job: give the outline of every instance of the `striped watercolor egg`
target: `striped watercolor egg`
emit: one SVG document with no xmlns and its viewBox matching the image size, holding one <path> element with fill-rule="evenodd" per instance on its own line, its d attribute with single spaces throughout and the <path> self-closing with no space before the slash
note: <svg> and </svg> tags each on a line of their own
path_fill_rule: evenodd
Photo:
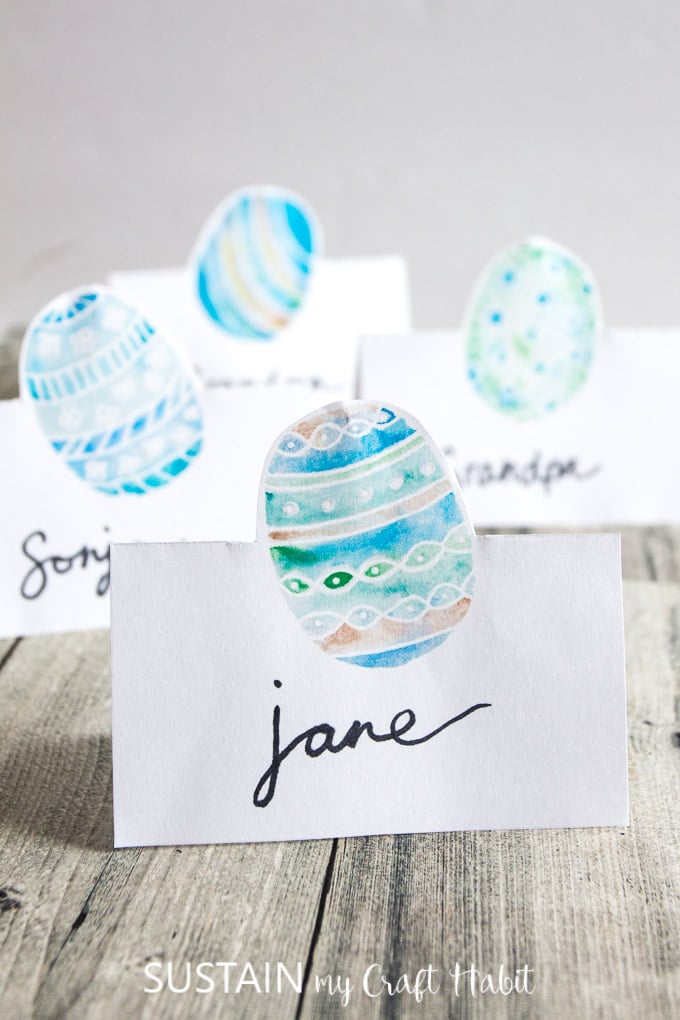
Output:
<svg viewBox="0 0 680 1020">
<path fill-rule="evenodd" d="M 495 258 L 484 272 L 467 309 L 464 325 L 468 377 L 477 391 L 488 404 L 520 421 L 540 418 L 566 403 L 587 381 L 602 331 L 602 316 L 597 286 L 589 269 L 573 254 L 548 239 L 531 238 L 510 247 Z"/>
<path fill-rule="evenodd" d="M 270 340 L 288 324 L 304 303 L 321 246 L 321 230 L 314 212 L 302 198 L 283 189 L 267 186 L 257 186 L 238 191 L 228 197 L 213 214 L 199 237 L 192 260 L 199 301 L 212 321 L 233 337 L 251 340 Z"/>
<path fill-rule="evenodd" d="M 352 401 L 329 405 L 298 421 L 279 438 L 269 455 L 264 471 L 261 516 L 266 522 L 269 549 L 282 592 L 302 627 L 323 651 L 345 662 L 367 667 L 399 666 L 439 646 L 469 609 L 473 584 L 473 530 L 457 483 L 444 458 L 418 422 L 397 408 L 370 402 Z"/>
<path fill-rule="evenodd" d="M 202 449 L 203 417 L 191 371 L 177 347 L 133 307 L 108 288 L 96 285 L 62 294 L 43 309 L 30 324 L 22 346 L 20 372 L 22 398 L 33 403 L 41 429 L 60 460 L 93 489 L 111 495 L 123 493 L 143 494 L 166 485 L 189 466 Z"/>
</svg>

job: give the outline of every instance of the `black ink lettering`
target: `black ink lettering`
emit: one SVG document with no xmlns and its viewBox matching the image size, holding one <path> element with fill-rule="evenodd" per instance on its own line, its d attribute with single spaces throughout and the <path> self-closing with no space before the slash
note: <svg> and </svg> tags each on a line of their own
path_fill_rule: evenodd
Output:
<svg viewBox="0 0 680 1020">
<path fill-rule="evenodd" d="M 22 597 L 28 600 L 32 600 L 37 598 L 41 595 L 47 584 L 47 576 L 43 561 L 37 558 L 29 551 L 28 546 L 32 539 L 39 538 L 44 542 L 47 540 L 44 532 L 40 531 L 34 531 L 26 537 L 21 547 L 22 551 L 26 557 L 33 565 L 26 574 L 21 585 L 20 590 Z M 31 587 L 33 576 L 37 576 L 37 587 Z"/>
<path fill-rule="evenodd" d="M 276 370 L 269 373 L 259 384 L 266 386 L 291 385 L 305 385 L 315 389 L 320 388 L 324 383 L 323 377 L 317 375 L 309 376 L 299 375 L 284 376 Z M 252 377 L 228 377 L 224 378 L 214 378 L 204 381 L 205 388 L 230 388 L 236 386 L 251 386 L 258 384 L 258 380 Z"/>
<path fill-rule="evenodd" d="M 307 737 L 305 743 L 305 753 L 310 757 L 317 757 L 327 750 L 333 750 L 333 738 L 335 734 L 334 728 L 328 724 L 320 724 L 307 732 Z M 315 747 L 313 743 L 314 738 L 320 735 L 323 737 L 322 743 Z"/>
<path fill-rule="evenodd" d="M 266 807 L 274 796 L 282 763 L 298 746 L 303 745 L 305 754 L 313 759 L 328 751 L 335 754 L 347 748 L 354 749 L 363 733 L 374 743 L 392 741 L 400 746 L 417 746 L 434 738 L 451 726 L 482 708 L 492 707 L 490 703 L 478 703 L 446 721 L 434 730 L 419 737 L 407 738 L 403 736 L 417 724 L 414 710 L 404 709 L 394 715 L 387 733 L 376 733 L 372 722 L 355 720 L 340 741 L 335 743 L 335 727 L 325 722 L 312 727 L 299 734 L 282 749 L 280 742 L 280 728 L 281 710 L 279 705 L 274 706 L 272 721 L 272 756 L 270 765 L 260 778 L 254 790 L 253 803 L 255 807 Z M 316 737 L 322 737 L 321 744 L 314 742 Z"/>
<path fill-rule="evenodd" d="M 482 708 L 491 707 L 491 703 L 480 703 L 470 707 L 462 712 L 443 723 L 439 727 L 427 734 L 418 738 L 408 739 L 402 739 L 401 734 L 412 728 L 416 721 L 415 713 L 410 710 L 400 713 L 398 715 L 408 714 L 413 718 L 405 727 L 398 731 L 392 733 L 392 739 L 401 746 L 416 746 L 432 739 L 437 736 L 452 725 L 462 720 L 471 714 Z M 398 717 L 396 715 L 392 722 L 393 726 Z"/>
<path fill-rule="evenodd" d="M 505 459 L 494 465 L 491 461 L 468 462 L 457 468 L 457 473 L 464 488 L 475 485 L 481 488 L 493 484 L 513 483 L 525 486 L 541 486 L 547 495 L 551 492 L 554 484 L 566 478 L 580 482 L 589 480 L 601 471 L 601 465 L 594 465 L 588 468 L 580 467 L 577 459 L 573 457 L 562 460 L 558 458 L 546 459 L 537 451 L 530 460 L 524 463 L 520 463 Z M 443 449 L 447 457 L 455 461 L 455 448 L 448 446 Z"/>
<path fill-rule="evenodd" d="M 86 570 L 90 562 L 106 564 L 107 568 L 97 581 L 95 590 L 98 596 L 106 595 L 110 584 L 110 548 L 109 544 L 102 553 L 92 547 L 84 545 L 71 555 L 56 554 L 38 556 L 34 548 L 35 540 L 40 540 L 44 547 L 48 540 L 46 533 L 40 530 L 36 530 L 28 535 L 22 544 L 21 551 L 32 565 L 24 576 L 19 589 L 22 597 L 28 600 L 37 599 L 45 590 L 48 584 L 50 568 L 56 576 L 67 574 L 76 566 Z M 105 531 L 110 530 L 106 526 Z"/>
<path fill-rule="evenodd" d="M 372 741 L 379 742 L 391 739 L 391 735 L 389 733 L 385 735 L 376 734 L 373 727 L 373 724 L 369 721 L 362 723 L 358 720 L 355 720 L 348 729 L 344 737 L 336 747 L 332 749 L 335 753 L 347 747 L 354 749 L 360 737 L 365 732 Z"/>
<path fill-rule="evenodd" d="M 93 547 L 88 551 L 96 562 L 107 564 L 107 568 L 104 574 L 102 574 L 98 580 L 96 588 L 96 592 L 98 596 L 103 596 L 108 591 L 110 584 L 110 546 L 107 546 L 103 553 L 98 553 Z"/>
</svg>

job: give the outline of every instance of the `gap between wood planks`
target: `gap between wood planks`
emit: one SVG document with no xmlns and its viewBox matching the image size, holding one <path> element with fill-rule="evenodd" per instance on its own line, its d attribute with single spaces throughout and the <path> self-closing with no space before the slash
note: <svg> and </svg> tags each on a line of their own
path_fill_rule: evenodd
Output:
<svg viewBox="0 0 680 1020">
<path fill-rule="evenodd" d="M 334 838 L 325 873 L 318 906 L 307 955 L 303 977 L 302 990 L 298 1000 L 295 1016 L 295 1020 L 300 1020 L 311 975 L 315 951 L 321 932 L 327 901 L 331 885 L 339 841 L 338 837 Z"/>
<path fill-rule="evenodd" d="M 106 870 L 114 857 L 115 850 L 111 850 L 93 884 L 78 915 L 71 925 L 67 935 L 63 940 L 59 948 L 52 959 L 49 963 L 47 969 L 47 975 L 49 975 L 57 963 L 62 953 L 74 935 L 87 919 L 90 908 L 90 904 L 103 877 Z"/>
<path fill-rule="evenodd" d="M 4 666 L 13 654 L 19 645 L 23 638 L 19 637 L 14 639 L 10 646 L 0 658 L 0 672 Z"/>
</svg>

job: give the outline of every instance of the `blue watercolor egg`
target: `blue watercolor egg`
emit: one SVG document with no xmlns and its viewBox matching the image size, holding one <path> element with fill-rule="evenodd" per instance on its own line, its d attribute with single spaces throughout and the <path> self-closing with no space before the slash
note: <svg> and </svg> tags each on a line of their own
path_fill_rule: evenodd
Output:
<svg viewBox="0 0 680 1020">
<path fill-rule="evenodd" d="M 484 272 L 467 309 L 464 326 L 468 378 L 479 394 L 490 406 L 520 421 L 540 418 L 566 403 L 580 390 L 589 376 L 602 331 L 602 315 L 597 287 L 591 272 L 576 256 L 549 240 L 531 238 L 509 248 L 497 256 Z"/>
<path fill-rule="evenodd" d="M 193 257 L 195 280 L 199 301 L 212 321 L 233 337 L 259 341 L 272 339 L 286 326 L 302 306 L 307 295 L 315 263 L 321 247 L 321 230 L 313 210 L 301 197 L 279 188 L 260 186 L 241 190 L 228 197 L 217 209 L 200 235 Z"/>
<path fill-rule="evenodd" d="M 131 305 L 106 287 L 96 285 L 60 295 L 38 314 L 29 327 L 22 346 L 20 373 L 22 398 L 33 403 L 41 429 L 58 457 L 82 480 L 97 491 L 112 495 L 128 493 L 141 495 L 167 485 L 190 465 L 202 449 L 203 417 L 191 371 L 177 347 Z"/>
<path fill-rule="evenodd" d="M 270 451 L 263 478 L 261 517 L 266 521 L 268 547 L 283 595 L 306 633 L 323 651 L 342 661 L 365 667 L 399 666 L 440 646 L 469 609 L 473 585 L 473 530 L 456 480 L 442 454 L 417 421 L 397 408 L 372 402 L 352 401 L 327 406 L 291 425 Z"/>
</svg>

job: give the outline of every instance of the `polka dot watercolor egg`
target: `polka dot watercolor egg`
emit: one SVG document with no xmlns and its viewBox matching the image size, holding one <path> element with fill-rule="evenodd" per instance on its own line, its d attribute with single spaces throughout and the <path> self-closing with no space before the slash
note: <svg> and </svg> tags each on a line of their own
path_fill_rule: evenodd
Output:
<svg viewBox="0 0 680 1020">
<path fill-rule="evenodd" d="M 602 319 L 597 288 L 589 269 L 571 253 L 548 240 L 533 238 L 510 247 L 495 258 L 482 276 L 467 310 L 464 326 L 468 376 L 478 393 L 493 407 L 519 420 L 538 419 L 566 403 L 583 385 L 588 377 L 602 330 Z"/>
<path fill-rule="evenodd" d="M 253 187 L 236 192 L 227 198 L 211 217 L 198 240 L 193 257 L 196 286 L 200 303 L 213 322 L 234 337 L 253 340 L 269 340 L 285 327 L 302 306 L 307 295 L 316 259 L 321 248 L 321 231 L 314 212 L 303 199 L 293 193 L 272 187 Z"/>
<path fill-rule="evenodd" d="M 458 485 L 442 455 L 417 421 L 397 408 L 357 401 L 331 405 L 302 419 L 283 434 L 269 455 L 263 479 L 263 500 L 269 549 L 283 594 L 302 627 L 323 651 L 342 661 L 366 667 L 398 666 L 439 646 L 469 609 L 473 584 L 473 531 Z"/>
<path fill-rule="evenodd" d="M 201 451 L 203 425 L 202 414 L 191 372 L 174 344 L 128 303 L 108 289 L 96 285 L 61 295 L 40 312 L 32 322 L 23 341 L 20 372 L 22 396 L 33 404 L 42 430 L 60 460 L 93 489 L 111 495 L 123 493 L 143 494 L 167 485 L 188 467 Z"/>
</svg>

